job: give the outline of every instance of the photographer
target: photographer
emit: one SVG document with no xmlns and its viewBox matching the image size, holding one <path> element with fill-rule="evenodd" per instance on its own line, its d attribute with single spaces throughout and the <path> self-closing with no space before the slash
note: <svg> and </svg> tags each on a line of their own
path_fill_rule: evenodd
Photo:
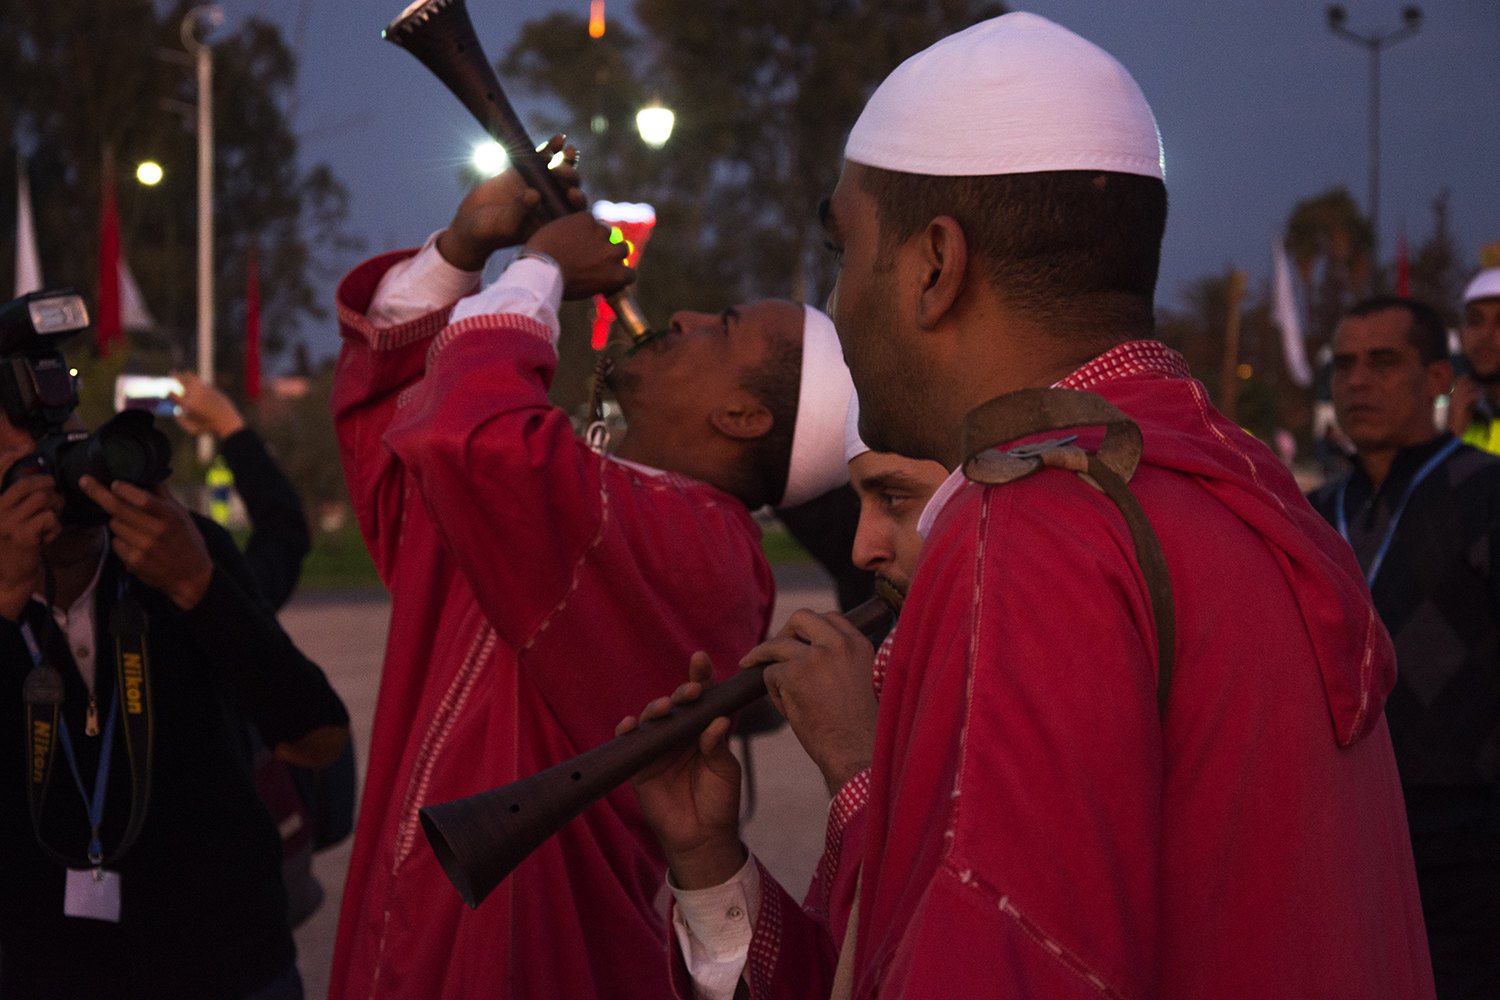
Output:
<svg viewBox="0 0 1500 1000">
<path fill-rule="evenodd" d="M 210 434 L 217 440 L 219 451 L 234 478 L 235 486 L 245 505 L 252 530 L 243 555 L 269 607 L 279 611 L 295 589 L 312 542 L 302 504 L 292 483 L 272 458 L 260 437 L 249 427 L 230 399 L 221 391 L 189 371 L 173 373 L 184 389 L 170 398 L 181 408 L 175 419 L 190 434 Z"/>
<path fill-rule="evenodd" d="M 134 477 L 158 483 L 150 490 L 118 478 L 106 488 L 91 475 L 72 477 L 58 435 L 81 429 L 71 385 L 62 399 L 38 372 L 56 348 L 0 328 L 5 350 L 0 372 L 0 465 L 6 484 L 0 498 L 0 760 L 0 994 L 6 997 L 150 997 L 301 998 L 282 884 L 278 832 L 254 792 L 245 718 L 252 720 L 281 759 L 315 767 L 331 762 L 347 742 L 347 713 L 319 669 L 298 652 L 272 616 L 230 537 L 216 525 L 190 514 L 159 483 L 165 467 Z M 88 449 L 90 442 L 67 439 L 69 450 Z M 38 464 L 34 450 L 54 458 Z"/>
</svg>

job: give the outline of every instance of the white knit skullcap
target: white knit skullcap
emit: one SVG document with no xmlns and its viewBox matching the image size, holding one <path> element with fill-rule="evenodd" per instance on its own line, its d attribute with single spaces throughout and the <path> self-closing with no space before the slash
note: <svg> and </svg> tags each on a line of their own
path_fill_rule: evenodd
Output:
<svg viewBox="0 0 1500 1000">
<path fill-rule="evenodd" d="M 942 39 L 898 66 L 875 91 L 850 133 L 845 159 L 876 168 L 933 176 L 971 176 L 1071 170 L 1094 170 L 1127 173 L 1165 179 L 1162 146 L 1154 117 L 1139 87 L 1120 63 L 1098 46 L 1038 15 L 1016 12 L 993 18 Z"/>
<path fill-rule="evenodd" d="M 844 455 L 846 463 L 866 452 L 871 450 L 863 441 L 860 436 L 858 427 L 859 411 L 859 402 L 857 393 L 852 393 L 850 397 L 844 432 Z"/>
<path fill-rule="evenodd" d="M 848 482 L 847 464 L 843 457 L 845 418 L 854 387 L 832 322 L 823 312 L 805 305 L 799 401 L 786 488 L 778 507 L 797 506 Z"/>
<path fill-rule="evenodd" d="M 1495 297 L 1500 297 L 1500 267 L 1494 267 L 1480 271 L 1466 288 L 1464 295 L 1464 301 L 1465 305 L 1476 300 Z"/>
</svg>

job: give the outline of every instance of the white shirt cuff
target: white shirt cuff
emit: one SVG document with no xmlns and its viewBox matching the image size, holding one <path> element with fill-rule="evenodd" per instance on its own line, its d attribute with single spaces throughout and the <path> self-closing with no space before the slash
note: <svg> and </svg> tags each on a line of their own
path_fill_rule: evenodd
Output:
<svg viewBox="0 0 1500 1000">
<path fill-rule="evenodd" d="M 667 883 L 677 902 L 673 914 L 673 928 L 698 1000 L 732 1000 L 745 966 L 760 906 L 762 890 L 759 866 L 752 854 L 732 879 L 718 886 L 700 890 L 681 890 Z"/>
<path fill-rule="evenodd" d="M 562 300 L 563 278 L 558 266 L 540 258 L 520 256 L 509 265 L 494 284 L 457 302 L 448 321 L 453 324 L 470 317 L 484 315 L 517 314 L 529 317 L 548 327 L 555 348 L 558 342 L 560 327 L 557 312 Z"/>
<path fill-rule="evenodd" d="M 463 271 L 447 262 L 434 245 L 442 230 L 431 235 L 417 254 L 393 265 L 382 277 L 366 313 L 367 318 L 378 328 L 392 327 L 414 320 L 472 292 L 479 286 L 480 272 Z"/>
</svg>

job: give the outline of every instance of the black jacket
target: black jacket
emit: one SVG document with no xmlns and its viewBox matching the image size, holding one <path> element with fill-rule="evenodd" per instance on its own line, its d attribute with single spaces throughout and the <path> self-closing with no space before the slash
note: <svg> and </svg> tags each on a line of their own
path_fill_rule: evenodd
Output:
<svg viewBox="0 0 1500 1000">
<path fill-rule="evenodd" d="M 1441 816 L 1447 802 L 1459 810 L 1482 809 L 1500 787 L 1500 459 L 1464 444 L 1433 470 L 1413 491 L 1371 590 L 1374 603 L 1393 640 L 1398 659 L 1398 678 L 1385 709 L 1410 813 L 1418 802 L 1433 802 L 1431 821 L 1442 826 L 1450 817 Z M 1453 438 L 1443 433 L 1429 442 L 1400 450 L 1378 492 L 1361 466 L 1309 495 L 1310 502 L 1331 524 L 1337 525 L 1337 496 L 1344 483 L 1344 508 L 1352 548 L 1366 573 L 1414 474 Z M 1414 825 L 1425 820 L 1413 814 Z"/>
<path fill-rule="evenodd" d="M 26 796 L 25 738 L 20 684 L 32 663 L 17 623 L 0 620 L 0 997 L 59 997 L 245 997 L 285 971 L 296 954 L 287 924 L 279 834 L 255 791 L 245 718 L 253 720 L 270 744 L 295 740 L 321 725 L 347 724 L 347 713 L 320 669 L 297 650 L 265 604 L 233 540 L 214 523 L 195 517 L 216 568 L 201 603 L 183 613 L 163 595 L 135 582 L 132 590 L 148 613 L 148 655 L 155 727 L 155 758 L 147 820 L 134 847 L 114 866 L 122 881 L 122 918 L 118 924 L 63 916 L 64 872 L 35 843 Z M 68 855 L 82 854 L 89 834 L 84 804 L 59 750 L 43 812 L 43 833 L 49 842 Z M 63 711 L 76 741 L 83 783 L 92 790 L 99 739 L 84 737 L 85 687 L 59 630 L 52 631 L 52 657 L 68 684 Z M 116 686 L 116 664 L 107 629 L 123 565 L 110 553 L 95 593 L 96 697 L 103 713 Z M 118 842 L 129 812 L 132 785 L 122 731 L 118 731 L 110 774 L 102 835 L 106 853 Z M 48 612 L 32 601 L 25 616 L 40 639 Z"/>
</svg>

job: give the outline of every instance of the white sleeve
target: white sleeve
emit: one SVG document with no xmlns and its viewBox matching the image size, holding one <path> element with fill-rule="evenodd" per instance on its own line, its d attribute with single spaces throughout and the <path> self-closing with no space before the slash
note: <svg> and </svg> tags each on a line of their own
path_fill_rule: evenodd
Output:
<svg viewBox="0 0 1500 1000">
<path fill-rule="evenodd" d="M 447 262 L 434 246 L 441 231 L 431 235 L 417 254 L 395 264 L 382 276 L 366 313 L 367 318 L 378 328 L 392 327 L 408 322 L 475 291 L 480 281 L 480 272 L 463 271 Z"/>
<path fill-rule="evenodd" d="M 718 886 L 701 890 L 681 890 L 667 882 L 677 902 L 673 912 L 673 928 L 698 1000 L 732 1000 L 746 964 L 761 901 L 762 891 L 759 867 L 752 854 L 733 878 Z"/>
<path fill-rule="evenodd" d="M 559 343 L 560 327 L 557 312 L 562 300 L 564 286 L 562 274 L 557 263 L 542 255 L 523 255 L 510 263 L 495 282 L 481 291 L 463 299 L 456 304 L 449 318 L 450 325 L 474 316 L 508 314 L 525 316 L 547 327 L 554 347 Z"/>
</svg>

